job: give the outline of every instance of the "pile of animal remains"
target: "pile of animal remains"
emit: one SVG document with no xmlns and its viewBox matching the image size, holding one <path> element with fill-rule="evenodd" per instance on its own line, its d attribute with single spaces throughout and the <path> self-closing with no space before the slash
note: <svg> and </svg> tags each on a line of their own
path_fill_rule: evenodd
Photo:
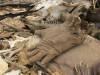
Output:
<svg viewBox="0 0 100 75">
<path fill-rule="evenodd" d="M 85 32 L 84 28 L 81 28 L 83 24 L 85 25 L 79 17 L 79 14 L 75 14 L 71 13 L 79 6 L 80 8 L 80 4 L 77 3 L 73 4 L 69 4 L 60 0 L 59 2 L 54 5 L 53 4 L 49 7 L 43 7 L 43 4 L 40 4 L 41 7 L 38 6 L 40 5 L 34 6 L 34 3 L 29 3 L 23 4 L 25 3 L 19 4 L 8 4 L 0 5 L 1 6 L 0 9 L 0 55 L 8 64 L 8 69 L 7 69 L 5 74 L 3 75 L 8 75 L 10 71 L 16 70 L 22 75 L 33 75 L 37 74 L 42 75 L 42 74 L 47 75 L 51 74 L 54 75 L 61 75 L 60 73 L 56 74 L 56 72 L 54 72 L 52 68 L 48 67 L 51 62 L 57 57 L 61 55 L 63 53 L 71 49 L 72 48 L 82 44 L 85 39 L 86 35 L 86 30 Z M 69 14 L 68 12 L 66 13 L 65 11 L 67 7 L 71 7 L 75 8 L 71 10 Z"/>
</svg>

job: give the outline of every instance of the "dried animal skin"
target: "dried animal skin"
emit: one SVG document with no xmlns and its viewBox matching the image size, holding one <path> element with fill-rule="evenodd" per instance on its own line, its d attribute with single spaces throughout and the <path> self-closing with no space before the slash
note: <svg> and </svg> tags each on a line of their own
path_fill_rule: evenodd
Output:
<svg viewBox="0 0 100 75">
<path fill-rule="evenodd" d="M 55 72 L 51 75 L 62 75 L 58 72 Z"/>
<path fill-rule="evenodd" d="M 29 39 L 27 43 L 26 41 L 24 47 L 20 49 L 20 51 L 18 55 L 19 59 L 19 63 L 25 65 L 28 63 L 30 63 L 29 58 L 27 56 L 27 51 L 34 50 L 34 49 L 37 45 L 39 43 L 39 39 L 37 38 L 35 39 Z M 23 41 L 23 43 L 24 43 L 24 42 Z"/>
<path fill-rule="evenodd" d="M 27 55 L 27 51 L 34 49 L 36 47 L 40 40 L 37 36 L 33 36 L 35 37 L 30 37 L 27 41 L 23 41 L 21 45 L 24 44 L 24 45 L 20 50 L 19 55 L 18 53 L 19 58 L 19 62 L 24 65 L 25 64 L 29 63 L 29 61 Z"/>
<path fill-rule="evenodd" d="M 12 27 L 16 29 L 21 29 L 25 27 L 24 24 L 25 23 L 22 23 L 19 19 L 13 18 L 7 18 L 1 21 L 2 23 Z"/>
<path fill-rule="evenodd" d="M 8 32 L 4 31 L 6 32 L 0 33 L 0 39 L 3 38 L 8 38 L 12 36 L 13 34 L 13 32 Z"/>
<path fill-rule="evenodd" d="M 10 48 L 10 46 L 8 42 L 6 41 L 1 41 L 0 39 L 0 51 L 2 49 L 6 49 Z"/>
<path fill-rule="evenodd" d="M 14 35 L 16 39 L 14 41 L 13 39 L 7 40 L 5 41 L 8 41 L 10 45 L 10 48 L 16 47 L 17 44 L 18 46 L 18 43 L 23 41 L 28 39 L 26 38 L 20 37 L 16 35 Z M 20 46 L 20 45 L 19 44 L 19 46 Z M 17 46 L 17 48 L 18 48 L 18 47 Z"/>
<path fill-rule="evenodd" d="M 33 71 L 31 71 L 31 75 L 37 75 L 37 73 Z"/>
<path fill-rule="evenodd" d="M 91 1 L 89 0 L 63 0 L 66 2 L 75 4 L 73 3 L 79 3 L 81 5 L 87 7 L 85 8 L 89 8 L 91 5 Z"/>
<path fill-rule="evenodd" d="M 0 12 L 1 10 L 0 15 L 3 15 L 9 13 L 8 11 L 4 10 L 1 9 Z"/>
<path fill-rule="evenodd" d="M 9 45 L 10 45 L 10 49 L 7 51 L 6 50 L 2 50 L 1 53 L 5 53 L 9 55 L 7 57 L 12 58 L 13 55 L 16 55 L 18 53 L 21 59 L 22 57 L 26 57 L 27 55 L 26 55 L 26 52 L 25 52 L 26 50 L 31 50 L 31 49 L 34 49 L 37 45 L 39 43 L 40 39 L 39 37 L 36 36 L 30 36 L 31 37 L 23 38 L 23 37 L 16 36 L 17 38 L 16 40 L 12 40 L 12 41 L 11 40 L 4 40 L 6 41 L 9 42 Z M 24 54 L 24 55 L 21 54 Z M 4 55 L 5 56 L 5 55 Z M 24 55 L 25 55 L 25 56 Z M 24 59 L 23 59 L 24 60 Z"/>
<path fill-rule="evenodd" d="M 50 16 L 52 20 L 54 19 L 58 19 L 59 18 L 62 11 L 66 10 L 66 7 L 74 7 L 79 5 L 77 4 L 71 4 L 67 3 L 62 0 L 57 1 L 59 0 L 40 0 L 35 6 L 33 9 L 34 10 L 40 10 L 36 12 L 41 13 L 40 16 L 41 14 L 41 18 L 46 18 L 44 17 Z"/>
<path fill-rule="evenodd" d="M 20 64 L 24 65 L 25 64 L 29 63 L 29 61 L 27 57 L 27 49 L 26 48 L 22 48 L 18 55 L 19 59 L 18 59 Z"/>
<path fill-rule="evenodd" d="M 1 57 L 0 55 L 0 67 L 1 67 L 0 71 L 0 75 L 4 74 L 4 71 L 5 73 L 8 69 L 8 65 Z"/>
<path fill-rule="evenodd" d="M 17 32 L 14 34 L 20 36 L 18 37 L 22 37 L 26 38 L 30 36 L 33 36 L 33 33 L 31 33 L 28 31 L 21 31 Z"/>
<path fill-rule="evenodd" d="M 5 0 L 2 2 L 7 3 L 33 3 L 39 1 L 37 0 Z"/>
<path fill-rule="evenodd" d="M 6 41 L 9 42 L 10 45 L 10 48 L 16 47 L 15 48 L 20 48 L 21 47 L 21 43 L 23 45 L 25 41 L 27 42 L 26 45 L 29 48 L 31 46 L 31 43 L 33 45 L 34 48 L 36 45 L 35 45 L 37 43 L 37 45 L 40 39 L 38 36 L 34 35 L 34 36 L 30 36 L 25 38 L 24 37 L 21 37 L 17 35 L 14 35 L 15 38 L 15 40 L 12 39 L 9 39 L 9 40 L 4 40 Z M 35 43 L 35 44 L 34 43 Z M 34 45 L 33 44 L 34 44 Z"/>
<path fill-rule="evenodd" d="M 79 63 L 81 64 L 75 65 L 74 72 L 75 70 L 75 75 L 91 75 L 89 69 L 88 65 L 83 63 Z"/>
<path fill-rule="evenodd" d="M 27 26 L 28 26 L 31 31 L 34 32 L 35 30 L 39 30 L 51 27 L 60 25 L 61 24 L 64 22 L 64 18 L 63 14 L 64 14 L 66 13 L 62 13 L 59 18 L 55 19 L 52 17 L 49 16 L 45 19 L 37 20 L 33 20 L 25 19 L 24 22 L 26 25 Z M 53 20 L 51 19 L 53 18 Z"/>
<path fill-rule="evenodd" d="M 19 70 L 13 70 L 9 72 L 4 74 L 5 75 L 20 75 L 21 73 L 21 71 Z"/>
<path fill-rule="evenodd" d="M 66 19 L 65 17 L 65 22 L 60 26 L 56 26 L 41 30 L 40 31 L 39 35 L 40 34 L 42 38 L 42 39 L 37 47 L 34 51 L 30 52 L 32 54 L 29 54 L 29 58 L 31 59 L 29 59 L 31 63 L 37 61 L 41 61 L 41 63 L 45 65 L 57 56 L 58 56 L 64 52 L 69 50 L 71 48 L 80 44 L 84 41 L 84 37 L 83 33 L 80 29 L 80 19 L 78 17 L 70 15 L 71 14 L 67 14 Z"/>
<path fill-rule="evenodd" d="M 0 39 L 3 38 L 1 39 L 7 38 L 12 36 L 12 34 L 17 30 L 13 28 L 14 27 L 9 26 L 6 24 L 0 22 Z"/>
<path fill-rule="evenodd" d="M 11 45 L 12 43 L 12 45 L 11 49 L 7 50 L 4 51 L 4 49 L 0 54 L 2 53 L 2 55 L 6 58 L 5 61 L 7 58 L 7 62 L 11 64 L 11 65 L 23 70 L 23 71 L 26 69 L 22 69 L 25 67 L 21 66 L 27 64 L 25 63 L 30 63 L 27 61 L 29 61 L 27 57 L 27 51 L 31 51 L 30 50 L 35 48 L 39 42 L 40 40 L 41 39 L 37 36 L 32 36 L 25 38 L 17 36 L 16 35 L 16 40 L 10 41 L 9 41 Z M 4 56 L 5 53 L 8 53 L 8 55 Z M 17 61 L 17 63 L 16 63 L 16 59 Z M 17 55 L 17 59 L 16 58 Z M 15 63 L 13 63 L 14 61 Z M 16 64 L 18 63 L 20 64 Z"/>
<path fill-rule="evenodd" d="M 53 63 L 50 64 L 52 65 L 48 65 L 51 67 L 51 70 L 55 71 L 53 70 L 55 66 L 57 71 L 58 68 L 58 72 L 63 72 L 63 75 L 69 75 L 73 74 L 73 67 L 75 67 L 75 64 L 80 64 L 80 62 L 82 62 L 88 66 L 87 70 L 88 68 L 91 72 L 91 67 L 95 66 L 95 68 L 97 68 L 96 65 L 98 62 L 99 64 L 100 55 L 100 51 L 99 53 L 100 45 L 99 47 L 100 43 L 97 39 L 95 39 L 92 37 L 87 35 L 87 36 L 83 44 L 75 48 L 72 48 L 70 51 L 66 52 L 56 59 L 55 59 Z M 96 69 L 95 69 L 96 72 L 98 70 Z M 62 66 L 61 67 L 61 68 L 58 67 Z M 98 71 L 99 73 L 99 68 Z M 85 70 L 86 72 L 86 69 Z"/>
</svg>

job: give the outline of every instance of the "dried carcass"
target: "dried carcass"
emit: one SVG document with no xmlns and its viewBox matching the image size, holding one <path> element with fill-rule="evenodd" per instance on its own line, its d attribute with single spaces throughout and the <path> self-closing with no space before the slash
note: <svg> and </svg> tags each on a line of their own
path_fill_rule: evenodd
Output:
<svg viewBox="0 0 100 75">
<path fill-rule="evenodd" d="M 33 56 L 29 59 L 31 63 L 34 62 L 41 60 L 41 61 L 44 65 L 50 61 L 57 56 L 58 56 L 64 52 L 75 46 L 79 45 L 80 44 L 84 41 L 84 34 L 80 29 L 80 19 L 77 17 L 73 16 L 69 14 L 66 14 L 68 15 L 64 15 L 66 16 L 65 19 L 64 23 L 60 24 L 62 25 L 56 26 L 55 26 L 41 30 L 37 31 L 39 30 L 37 30 L 36 34 L 40 36 L 42 39 L 37 47 L 34 51 L 30 52 L 29 56 Z M 41 58 L 44 57 L 44 59 Z"/>
<path fill-rule="evenodd" d="M 64 20 L 65 21 L 60 24 L 52 27 L 45 28 L 47 29 L 38 30 L 34 33 L 37 35 L 40 36 L 39 37 L 35 36 L 31 36 L 26 38 L 22 38 L 22 37 L 15 36 L 16 38 L 16 40 L 12 41 L 14 40 L 5 40 L 9 42 L 10 46 L 10 50 L 6 51 L 7 52 L 2 52 L 1 54 L 5 59 L 8 63 L 13 64 L 13 62 L 18 63 L 22 64 L 19 66 L 18 64 L 14 64 L 19 68 L 20 67 L 22 69 L 25 67 L 21 66 L 22 65 L 31 64 L 32 65 L 38 61 L 41 62 L 42 66 L 43 64 L 45 65 L 49 64 L 49 62 L 57 56 L 61 55 L 63 52 L 67 51 L 71 48 L 78 45 L 82 44 L 83 40 L 84 42 L 84 37 L 83 33 L 84 34 L 80 29 L 80 22 L 81 24 L 80 18 L 74 15 L 68 14 L 64 14 L 63 18 Z M 45 59 L 42 60 L 42 56 L 43 57 L 46 56 Z M 41 37 L 41 39 L 39 38 L 40 37 Z M 35 55 L 36 53 L 36 57 Z"/>
</svg>

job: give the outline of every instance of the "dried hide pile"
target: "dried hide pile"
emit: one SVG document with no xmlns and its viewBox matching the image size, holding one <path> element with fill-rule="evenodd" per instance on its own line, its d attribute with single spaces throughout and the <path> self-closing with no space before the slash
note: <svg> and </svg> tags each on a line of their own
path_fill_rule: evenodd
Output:
<svg viewBox="0 0 100 75">
<path fill-rule="evenodd" d="M 0 71 L 0 75 L 4 74 L 4 71 L 5 73 L 8 69 L 8 65 L 0 56 L 0 67 L 1 67 Z"/>
<path fill-rule="evenodd" d="M 99 73 L 99 63 L 100 55 L 99 51 L 100 47 L 100 42 L 97 40 L 88 35 L 88 33 L 92 35 L 91 30 L 92 29 L 96 27 L 91 28 L 92 26 L 92 22 L 91 24 L 89 20 L 87 20 L 87 15 L 83 16 L 89 9 L 92 3 L 91 2 L 91 1 L 84 0 L 86 1 L 76 1 L 72 3 L 69 2 L 69 3 L 62 0 L 58 1 L 59 0 L 50 1 L 52 0 L 45 0 L 37 1 L 29 0 L 28 2 L 23 0 L 14 0 L 11 2 L 8 0 L 8 3 L 2 4 L 0 6 L 1 10 L 0 15 L 0 63 L 1 61 L 0 66 L 2 66 L 2 69 L 0 69 L 0 75 L 94 75 L 98 75 Z M 80 11 L 84 9 L 82 8 L 85 8 L 86 12 Z M 21 5 L 20 2 L 24 2 Z"/>
<path fill-rule="evenodd" d="M 64 52 L 68 51 L 70 48 L 80 45 L 84 41 L 85 37 L 85 36 L 83 32 L 80 28 L 80 24 L 81 22 L 79 18 L 79 17 L 73 15 L 67 14 L 65 15 L 64 16 L 64 23 L 60 24 L 58 25 L 60 26 L 55 26 L 48 28 L 40 30 L 36 30 L 35 34 L 34 36 L 30 36 L 26 38 L 22 38 L 15 35 L 13 37 L 16 39 L 14 40 L 2 40 L 7 42 L 8 42 L 8 43 L 10 47 L 7 50 L 3 50 L 2 49 L 1 54 L 6 61 L 12 66 L 12 63 L 14 63 L 13 66 L 15 66 L 17 65 L 16 69 L 17 68 L 24 70 L 25 70 L 24 68 L 28 69 L 25 65 L 33 65 L 35 63 L 40 62 L 41 67 L 42 66 L 45 66 L 46 67 L 52 59 L 53 60 L 56 57 L 60 55 Z M 2 46 L 3 46 L 3 41 L 1 45 Z M 5 48 L 6 47 L 1 47 L 1 48 Z M 22 66 L 23 64 L 23 68 Z"/>
</svg>

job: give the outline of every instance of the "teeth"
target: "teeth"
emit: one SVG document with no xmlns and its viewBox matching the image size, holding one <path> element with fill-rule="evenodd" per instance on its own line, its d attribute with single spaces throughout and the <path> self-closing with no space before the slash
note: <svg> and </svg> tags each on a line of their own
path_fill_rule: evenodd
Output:
<svg viewBox="0 0 100 75">
<path fill-rule="evenodd" d="M 45 22 L 44 20 L 40 22 L 43 24 L 58 24 L 62 23 L 60 19 L 61 18 L 55 19 L 52 18 L 54 17 L 48 17 Z"/>
<path fill-rule="evenodd" d="M 44 21 L 44 23 L 49 24 L 59 24 L 60 23 L 59 20 L 55 20 L 53 21 Z"/>
</svg>

